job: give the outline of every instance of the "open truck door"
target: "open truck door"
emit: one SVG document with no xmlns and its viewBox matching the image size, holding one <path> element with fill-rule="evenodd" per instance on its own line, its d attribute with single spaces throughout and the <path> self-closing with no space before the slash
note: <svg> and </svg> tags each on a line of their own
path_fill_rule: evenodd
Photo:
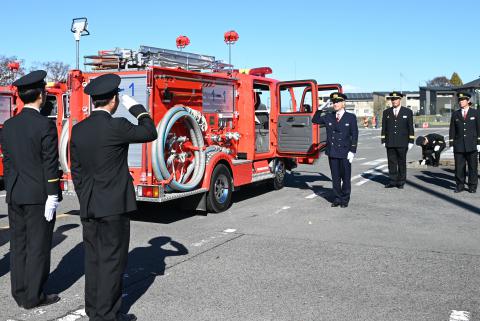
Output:
<svg viewBox="0 0 480 321">
<path fill-rule="evenodd" d="M 298 81 L 279 82 L 277 85 L 277 98 L 279 110 L 277 126 L 278 138 L 278 143 L 277 147 L 279 155 L 287 157 L 296 157 L 298 162 L 311 164 L 318 156 L 321 150 L 324 148 L 326 139 L 325 130 L 317 125 L 312 123 L 312 118 L 319 108 L 319 97 L 324 97 L 334 91 L 342 91 L 341 85 L 337 84 L 332 84 L 318 85 L 315 80 L 304 80 Z M 321 99 L 322 108 L 328 105 L 328 101 Z"/>
</svg>

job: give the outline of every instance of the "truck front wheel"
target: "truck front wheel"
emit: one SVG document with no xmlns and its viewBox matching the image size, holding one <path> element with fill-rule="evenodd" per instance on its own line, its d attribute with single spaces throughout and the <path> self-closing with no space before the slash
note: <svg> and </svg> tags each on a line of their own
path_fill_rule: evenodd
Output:
<svg viewBox="0 0 480 321">
<path fill-rule="evenodd" d="M 230 172 L 226 166 L 222 164 L 218 164 L 214 169 L 210 183 L 209 191 L 207 197 L 207 208 L 209 212 L 217 213 L 225 211 L 229 207 L 231 203 L 232 196 L 233 190 L 232 178 Z"/>
<path fill-rule="evenodd" d="M 274 190 L 278 190 L 283 188 L 286 174 L 286 169 L 285 162 L 281 159 L 276 159 L 274 165 L 273 172 L 275 175 L 271 182 L 271 186 Z"/>
</svg>

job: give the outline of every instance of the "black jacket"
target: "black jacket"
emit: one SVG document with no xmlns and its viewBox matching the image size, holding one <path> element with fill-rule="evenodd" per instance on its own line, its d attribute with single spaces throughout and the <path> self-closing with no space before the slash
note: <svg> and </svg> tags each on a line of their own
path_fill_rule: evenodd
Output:
<svg viewBox="0 0 480 321">
<path fill-rule="evenodd" d="M 393 107 L 384 110 L 382 119 L 381 142 L 386 144 L 386 147 L 400 148 L 404 148 L 408 147 L 408 144 L 414 142 L 413 114 L 411 110 L 402 106 L 399 111 L 397 117 L 394 116 Z"/>
<path fill-rule="evenodd" d="M 348 152 L 356 153 L 358 138 L 358 129 L 356 115 L 345 111 L 339 122 L 336 121 L 336 112 L 334 111 L 322 116 L 321 117 L 318 111 L 314 116 L 311 122 L 318 124 L 324 124 L 326 128 L 327 138 L 326 154 L 330 157 L 337 158 L 347 158 Z"/>
<path fill-rule="evenodd" d="M 25 107 L 18 115 L 7 120 L 4 124 L 2 136 L 2 147 L 4 158 L 4 175 L 6 194 L 6 202 L 19 205 L 34 204 L 45 204 L 48 195 L 58 195 L 61 200 L 61 191 L 59 187 L 58 137 L 56 128 L 54 123 L 34 109 Z"/>
<path fill-rule="evenodd" d="M 467 115 L 466 120 L 463 118 L 461 109 L 457 110 L 452 113 L 450 124 L 449 136 L 449 140 L 450 146 L 454 146 L 454 152 L 472 152 L 477 150 L 475 146 L 480 145 L 480 140 L 479 136 L 480 132 L 480 123 L 479 112 L 475 109 L 469 108 Z"/>
<path fill-rule="evenodd" d="M 142 105 L 136 105 L 130 108 L 130 113 L 138 119 L 138 125 L 134 125 L 125 118 L 115 118 L 105 111 L 93 111 L 89 117 L 73 127 L 70 147 L 71 151 L 71 172 L 75 188 L 80 204 L 80 217 L 91 217 L 96 218 L 127 213 L 137 210 L 135 192 L 127 161 L 129 145 L 131 143 L 143 143 L 155 140 L 158 135 L 153 121 Z"/>
<path fill-rule="evenodd" d="M 440 150 L 439 151 L 443 150 L 446 146 L 445 139 L 444 141 L 444 136 L 434 133 L 432 133 L 425 136 L 427 139 L 427 144 L 421 146 L 423 151 L 429 150 L 433 151 L 436 146 L 440 146 Z"/>
</svg>

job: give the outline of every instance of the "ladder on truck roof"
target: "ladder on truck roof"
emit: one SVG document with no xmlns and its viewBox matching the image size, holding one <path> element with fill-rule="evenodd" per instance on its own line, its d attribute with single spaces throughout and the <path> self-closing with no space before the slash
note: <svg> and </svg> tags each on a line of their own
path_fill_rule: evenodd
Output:
<svg viewBox="0 0 480 321">
<path fill-rule="evenodd" d="M 217 59 L 213 56 L 203 55 L 185 52 L 146 46 L 142 46 L 137 50 L 126 49 L 120 48 L 116 48 L 112 50 L 100 50 L 97 55 L 84 56 L 84 65 L 91 66 L 93 70 L 114 70 L 137 69 L 144 69 L 149 66 L 155 66 L 179 68 L 195 71 L 208 70 L 219 71 L 234 67 Z"/>
</svg>

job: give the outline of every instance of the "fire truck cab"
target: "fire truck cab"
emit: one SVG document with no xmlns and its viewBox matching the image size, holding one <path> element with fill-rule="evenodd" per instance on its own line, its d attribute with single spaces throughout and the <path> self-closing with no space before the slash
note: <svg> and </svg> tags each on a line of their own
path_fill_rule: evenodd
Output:
<svg viewBox="0 0 480 321">
<path fill-rule="evenodd" d="M 68 102 L 67 87 L 65 83 L 49 82 L 46 86 L 47 95 L 45 104 L 41 111 L 41 113 L 55 121 L 59 135 L 60 135 L 62 127 L 68 117 Z M 22 110 L 24 106 L 23 102 L 19 99 L 17 89 L 13 86 L 0 86 L 0 135 L 5 121 L 11 117 L 15 116 Z M 0 161 L 0 177 L 3 177 L 3 154 L 0 153 L 0 157 L 2 161 Z"/>
<path fill-rule="evenodd" d="M 90 80 L 106 72 L 113 72 L 121 77 L 120 91 L 131 96 L 146 107 L 157 127 L 158 139 L 151 143 L 129 145 L 128 163 L 136 191 L 137 201 L 160 202 L 189 197 L 189 201 L 181 203 L 197 209 L 220 213 L 230 206 L 232 193 L 238 187 L 260 181 L 269 181 L 273 188 L 278 189 L 283 187 L 286 171 L 295 167 L 297 162 L 312 164 L 325 145 L 322 129 L 312 123 L 312 117 L 318 109 L 318 91 L 342 91 L 339 84 L 318 85 L 315 80 L 281 81 L 265 77 L 273 71 L 267 67 L 244 70 L 234 70 L 231 66 L 218 61 L 214 57 L 151 47 L 141 46 L 139 50 L 118 49 L 100 52 L 93 56 L 86 56 L 85 64 L 93 67 L 92 72 L 71 71 L 68 80 L 70 96 L 70 117 L 68 121 L 69 132 L 61 138 L 61 153 L 67 161 L 62 167 L 65 173 L 62 188 L 70 192 L 73 188 L 69 172 L 67 140 L 72 126 L 89 116 L 92 110 L 91 98 L 82 91 Z M 136 120 L 120 105 L 113 117 L 124 117 L 135 124 Z"/>
</svg>

